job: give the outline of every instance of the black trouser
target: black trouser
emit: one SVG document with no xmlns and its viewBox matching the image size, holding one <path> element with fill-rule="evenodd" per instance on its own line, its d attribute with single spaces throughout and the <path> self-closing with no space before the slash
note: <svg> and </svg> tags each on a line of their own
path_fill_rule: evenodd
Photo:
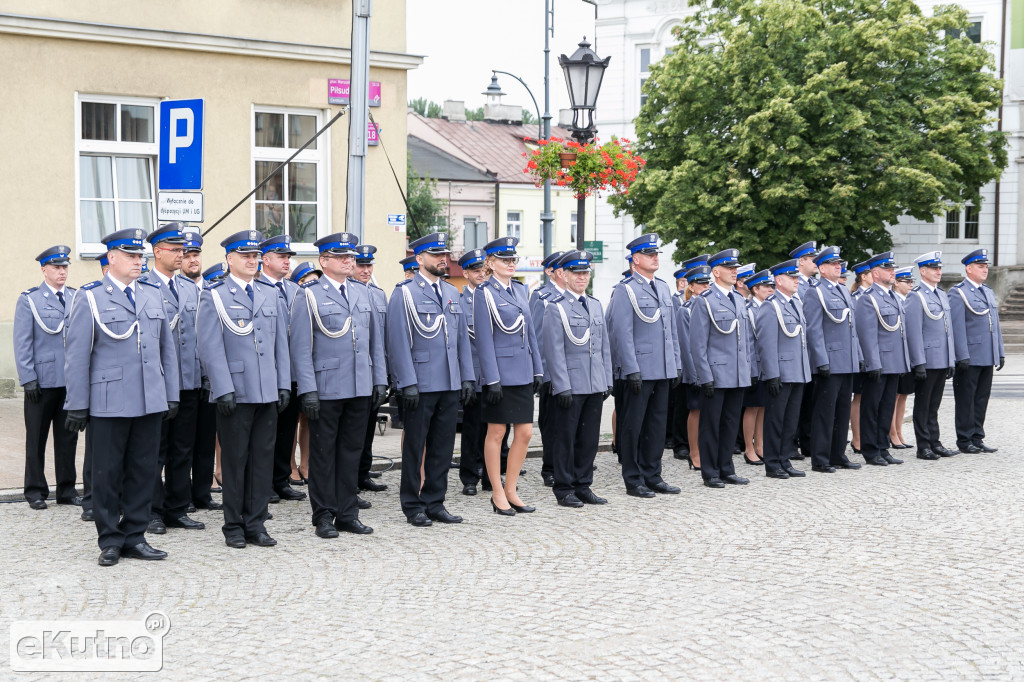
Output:
<svg viewBox="0 0 1024 682">
<path fill-rule="evenodd" d="M 780 471 L 791 467 L 789 459 L 790 454 L 789 445 L 799 434 L 802 399 L 804 392 L 804 383 L 782 382 L 778 396 L 769 396 L 764 409 L 763 438 L 763 458 L 766 471 Z"/>
<path fill-rule="evenodd" d="M 867 462 L 887 451 L 889 442 L 888 437 L 893 417 L 900 374 L 882 374 L 876 382 L 865 375 L 863 383 L 860 411 L 860 422 L 861 452 Z"/>
<path fill-rule="evenodd" d="M 217 414 L 217 432 L 221 447 L 224 524 L 222 528 L 225 537 L 240 536 L 251 537 L 266 530 L 264 524 L 271 491 L 274 451 L 274 439 L 277 423 L 277 402 L 256 404 L 252 403 L 238 404 L 232 416 Z"/>
<path fill-rule="evenodd" d="M 736 430 L 741 423 L 743 398 L 746 388 L 716 388 L 712 397 L 707 399 L 702 392 L 698 439 L 702 477 L 705 481 L 735 474 L 733 459 L 734 441 Z"/>
<path fill-rule="evenodd" d="M 403 512 L 410 519 L 420 512 L 437 513 L 443 509 L 447 485 L 447 476 L 453 452 L 459 402 L 459 391 L 421 392 L 417 408 L 413 410 L 406 409 L 404 416 L 404 438 L 402 450 L 402 465 L 400 489 L 400 501 Z M 425 462 L 424 480 L 420 487 L 420 463 Z"/>
<path fill-rule="evenodd" d="M 158 464 L 155 480 L 150 516 L 154 519 L 177 519 L 186 514 L 188 505 L 191 500 L 191 477 L 192 457 L 198 409 L 199 389 L 179 391 L 179 409 L 175 419 L 162 422 Z"/>
<path fill-rule="evenodd" d="M 346 522 L 358 519 L 357 495 L 360 457 L 365 440 L 363 431 L 350 425 L 364 423 L 370 410 L 370 396 L 336 400 L 321 400 L 319 418 L 309 421 L 310 437 L 309 476 L 308 491 L 312 509 L 312 522 L 314 526 L 323 518 Z"/>
<path fill-rule="evenodd" d="M 69 501 L 77 495 L 75 486 L 77 475 L 75 464 L 78 432 L 65 429 L 66 413 L 63 407 L 66 396 L 66 389 L 62 387 L 41 389 L 42 394 L 38 402 L 24 401 L 24 418 L 26 430 L 26 451 L 24 485 L 24 496 L 26 500 L 46 499 L 50 492 L 45 476 L 45 455 L 47 440 L 52 425 L 54 445 L 54 462 L 56 478 L 56 500 Z"/>
<path fill-rule="evenodd" d="M 92 450 L 94 446 L 93 441 L 91 425 L 87 425 L 86 431 L 84 432 L 85 440 L 82 476 L 83 478 L 83 488 L 82 503 L 83 511 L 93 509 L 92 496 Z"/>
<path fill-rule="evenodd" d="M 947 369 L 926 369 L 926 378 L 922 381 L 915 381 L 915 398 L 913 408 L 913 421 L 918 450 L 934 449 L 940 445 L 940 434 L 938 420 L 938 414 L 945 386 Z"/>
<path fill-rule="evenodd" d="M 854 374 L 832 374 L 828 377 L 816 376 L 811 391 L 804 390 L 813 394 L 811 449 L 812 466 L 838 466 L 849 461 L 845 455 L 850 419 L 853 379 Z"/>
<path fill-rule="evenodd" d="M 476 485 L 483 476 L 484 461 L 483 452 L 487 429 L 487 425 L 482 422 L 482 393 L 477 393 L 475 399 L 472 404 L 463 408 L 462 433 L 461 437 L 459 477 L 463 485 Z"/>
<path fill-rule="evenodd" d="M 983 441 L 985 435 L 984 426 L 993 378 L 993 366 L 969 366 L 966 370 L 955 372 L 953 380 L 955 403 L 955 425 L 957 437 L 957 446 L 962 449 L 970 444 L 977 444 Z"/>
<path fill-rule="evenodd" d="M 358 464 L 357 481 L 368 480 L 372 466 L 372 447 L 376 432 L 378 411 L 367 406 L 366 428 L 360 451 L 360 455 Z"/>
<path fill-rule="evenodd" d="M 687 424 L 689 411 L 687 407 L 687 395 L 688 385 L 680 383 L 672 392 L 670 419 L 673 448 L 676 452 L 689 451 Z"/>
<path fill-rule="evenodd" d="M 93 441 L 92 464 L 92 504 L 100 549 L 132 547 L 144 541 L 144 534 L 149 524 L 154 475 L 157 469 L 160 432 L 161 413 L 133 418 L 116 418 L 90 417 L 90 437 Z"/>
<path fill-rule="evenodd" d="M 799 449 L 800 453 L 807 457 L 812 457 L 812 429 L 814 405 L 814 391 L 812 386 L 808 385 L 802 394 L 796 432 L 792 440 Z M 817 382 L 817 375 L 812 375 L 812 382 Z"/>
<path fill-rule="evenodd" d="M 300 409 L 296 388 L 293 384 L 288 405 L 278 416 L 277 421 L 273 452 L 273 464 L 272 471 L 273 491 L 279 491 L 290 486 L 290 480 L 295 447 L 295 440 Z M 221 439 L 222 450 L 223 452 L 223 439 Z"/>
<path fill-rule="evenodd" d="M 639 393 L 633 393 L 626 381 L 621 396 L 621 408 L 617 412 L 617 443 L 622 466 L 622 477 L 628 489 L 642 485 L 652 485 L 662 482 L 662 459 L 670 383 L 668 379 L 656 380 L 643 380 Z"/>
<path fill-rule="evenodd" d="M 198 507 L 204 507 L 213 501 L 211 494 L 212 481 L 215 469 L 216 443 L 216 427 L 217 419 L 216 404 L 200 399 L 197 406 L 197 413 L 192 462 L 191 487 L 192 502 Z"/>
<path fill-rule="evenodd" d="M 539 401 L 538 426 L 541 435 L 542 449 L 542 474 L 553 474 L 553 465 L 550 439 L 547 434 L 547 430 L 551 423 L 549 415 L 553 401 L 551 391 L 551 384 L 549 380 L 548 382 L 543 383 L 539 395 Z"/>
<path fill-rule="evenodd" d="M 549 400 L 550 418 L 549 424 L 554 482 L 553 491 L 556 498 L 560 500 L 570 493 L 579 493 L 589 490 L 593 482 L 593 467 L 598 445 L 604 393 L 589 394 L 573 394 L 570 408 L 559 407 L 557 399 Z"/>
</svg>

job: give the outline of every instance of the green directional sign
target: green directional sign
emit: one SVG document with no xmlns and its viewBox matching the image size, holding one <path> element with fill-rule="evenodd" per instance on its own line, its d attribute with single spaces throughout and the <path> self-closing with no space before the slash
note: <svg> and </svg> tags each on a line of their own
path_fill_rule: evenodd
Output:
<svg viewBox="0 0 1024 682">
<path fill-rule="evenodd" d="M 593 241 L 584 241 L 585 250 L 589 251 L 593 256 L 592 262 L 597 262 L 595 263 L 603 262 L 603 241 L 597 240 Z"/>
</svg>

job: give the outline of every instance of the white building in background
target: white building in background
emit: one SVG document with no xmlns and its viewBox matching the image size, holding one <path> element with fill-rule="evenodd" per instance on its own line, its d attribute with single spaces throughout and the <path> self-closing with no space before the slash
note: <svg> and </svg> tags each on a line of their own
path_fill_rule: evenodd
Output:
<svg viewBox="0 0 1024 682">
<path fill-rule="evenodd" d="M 902 217 L 891 229 L 897 262 L 908 263 L 927 250 L 941 249 L 946 263 L 957 263 L 963 255 L 978 248 L 989 248 L 999 266 L 1024 266 L 1024 198 L 1018 190 L 1018 175 L 1021 162 L 1021 132 L 1024 127 L 1024 30 L 1020 44 L 1006 44 L 1004 105 L 1002 112 L 1002 129 L 1008 133 L 1008 164 L 999 183 L 993 182 L 983 188 L 981 205 L 935 217 L 932 223 Z M 642 104 L 641 88 L 651 66 L 671 51 L 676 44 L 671 29 L 694 11 L 685 0 L 600 0 L 593 48 L 602 57 L 612 57 L 603 82 L 597 108 L 599 136 L 607 140 L 613 135 L 635 140 L 634 122 Z M 595 295 L 607 296 L 625 268 L 625 245 L 641 232 L 628 215 L 616 218 L 608 202 L 598 201 L 597 238 L 604 241 L 604 262 L 595 268 Z M 1013 16 L 1002 17 L 1003 0 L 966 0 L 960 3 L 967 8 L 972 24 L 968 38 L 991 43 L 997 71 L 1000 66 L 1003 33 L 1011 41 Z M 670 282 L 674 264 L 670 262 L 675 245 L 665 246 L 660 276 Z M 941 0 L 918 1 L 924 12 L 929 13 Z M 1001 279 L 998 294 L 1006 292 L 1005 280 Z M 1013 3 L 1005 3 L 1009 15 Z"/>
</svg>

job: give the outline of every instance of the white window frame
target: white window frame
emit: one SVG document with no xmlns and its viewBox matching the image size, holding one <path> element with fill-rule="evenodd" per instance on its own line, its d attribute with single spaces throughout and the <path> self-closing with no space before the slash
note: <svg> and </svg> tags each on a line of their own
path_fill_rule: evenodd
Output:
<svg viewBox="0 0 1024 682">
<path fill-rule="evenodd" d="M 940 241 L 944 243 L 975 244 L 980 243 L 981 213 L 982 207 L 972 204 L 968 204 L 962 209 L 951 209 L 946 211 L 941 222 L 941 237 Z M 966 216 L 969 209 L 977 209 L 978 236 L 970 238 L 966 237 Z M 949 237 L 946 230 L 949 213 L 956 210 L 958 217 L 958 226 L 957 237 Z"/>
<path fill-rule="evenodd" d="M 81 214 L 80 159 L 82 155 L 127 156 L 142 156 L 151 157 L 151 171 L 150 175 L 154 230 L 158 224 L 156 212 L 157 201 L 160 110 L 160 99 L 129 96 L 105 95 L 94 95 L 75 91 L 74 96 L 75 137 L 74 172 L 75 198 L 75 233 L 76 251 L 82 259 L 92 258 L 107 251 L 102 242 L 85 242 L 82 235 Z M 82 104 L 87 103 L 152 106 L 154 110 L 154 139 L 152 143 L 130 142 L 121 142 L 121 117 L 116 115 L 116 141 L 82 140 Z M 117 193 L 116 164 L 114 164 L 114 206 L 115 224 L 120 229 L 126 229 L 118 221 L 119 212 Z"/>
<path fill-rule="evenodd" d="M 507 208 L 505 221 L 506 225 L 506 237 L 513 237 L 522 241 L 522 229 L 524 212 L 521 210 L 508 210 Z M 518 219 L 515 221 L 511 220 L 510 215 L 514 213 L 518 215 Z M 512 233 L 512 229 L 513 223 L 515 226 L 515 233 Z"/>
<path fill-rule="evenodd" d="M 317 167 L 316 234 L 317 238 L 331 234 L 331 174 L 330 170 L 331 130 L 327 129 L 317 140 L 316 150 L 305 149 L 291 162 L 296 163 L 316 163 Z M 316 131 L 321 128 L 330 112 L 324 109 L 275 106 L 252 104 L 248 122 L 250 133 L 250 186 L 255 187 L 257 181 L 255 164 L 257 161 L 284 162 L 295 152 L 294 148 L 279 148 L 257 147 L 255 139 L 255 117 L 257 113 L 306 115 L 316 117 Z M 318 250 L 312 242 L 293 242 L 292 247 L 299 255 L 317 254 Z M 250 229 L 256 230 L 256 194 L 249 199 L 250 213 Z M 287 182 L 286 178 L 287 168 L 283 168 L 282 173 L 283 182 Z M 282 186 L 282 197 L 287 190 Z M 286 213 L 288 202 L 284 202 Z"/>
</svg>

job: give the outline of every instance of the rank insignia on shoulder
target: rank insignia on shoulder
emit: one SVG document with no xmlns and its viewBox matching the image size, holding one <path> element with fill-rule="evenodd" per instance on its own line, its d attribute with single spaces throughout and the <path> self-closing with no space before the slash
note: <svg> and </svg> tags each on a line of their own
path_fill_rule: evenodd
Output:
<svg viewBox="0 0 1024 682">
<path fill-rule="evenodd" d="M 83 290 L 87 290 L 95 288 L 101 285 L 101 281 L 93 281 L 82 286 L 81 289 Z"/>
<path fill-rule="evenodd" d="M 208 284 L 206 287 L 207 290 L 210 290 L 215 289 L 223 285 L 224 285 L 224 281 L 219 281 Z"/>
<path fill-rule="evenodd" d="M 160 284 L 151 281 L 147 279 L 143 279 L 141 277 L 139 281 L 145 284 L 155 288 L 160 288 Z"/>
<path fill-rule="evenodd" d="M 550 302 L 553 303 L 558 303 L 564 300 L 566 300 L 564 296 L 560 294 L 553 298 L 552 298 Z"/>
<path fill-rule="evenodd" d="M 22 291 L 22 295 L 26 295 L 31 293 L 39 289 L 38 285 L 29 289 L 23 292 Z M 85 288 L 89 285 L 87 285 L 82 288 Z"/>
<path fill-rule="evenodd" d="M 304 289 L 308 288 L 317 284 L 317 280 L 311 280 L 299 286 Z"/>
</svg>

